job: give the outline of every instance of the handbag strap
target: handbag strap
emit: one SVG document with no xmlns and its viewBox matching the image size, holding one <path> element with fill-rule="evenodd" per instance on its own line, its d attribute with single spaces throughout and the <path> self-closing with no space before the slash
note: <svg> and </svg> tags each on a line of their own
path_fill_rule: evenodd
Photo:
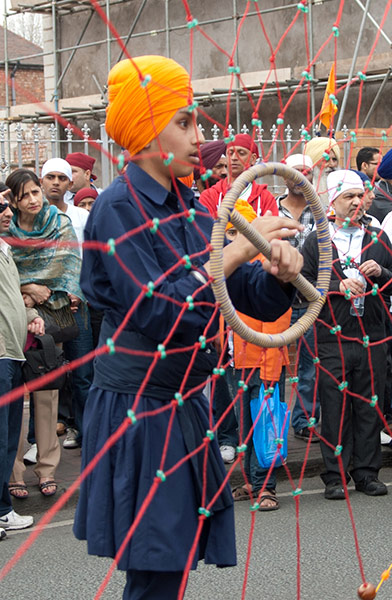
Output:
<svg viewBox="0 0 392 600">
<path fill-rule="evenodd" d="M 45 334 L 41 336 L 36 335 L 35 338 L 40 346 L 42 347 L 44 354 L 45 362 L 49 369 L 55 369 L 57 365 L 56 354 L 56 346 L 54 340 L 52 336 L 48 334 Z"/>
</svg>

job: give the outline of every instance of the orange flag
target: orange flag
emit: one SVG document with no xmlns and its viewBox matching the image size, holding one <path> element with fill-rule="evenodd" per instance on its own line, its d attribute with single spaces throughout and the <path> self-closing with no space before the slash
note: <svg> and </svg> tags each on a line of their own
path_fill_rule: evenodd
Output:
<svg viewBox="0 0 392 600">
<path fill-rule="evenodd" d="M 333 115 L 338 111 L 337 107 L 330 98 L 330 94 L 335 95 L 336 88 L 335 81 L 335 65 L 333 62 L 330 72 L 326 89 L 320 113 L 320 122 L 325 126 L 327 130 L 331 128 L 332 121 Z"/>
</svg>

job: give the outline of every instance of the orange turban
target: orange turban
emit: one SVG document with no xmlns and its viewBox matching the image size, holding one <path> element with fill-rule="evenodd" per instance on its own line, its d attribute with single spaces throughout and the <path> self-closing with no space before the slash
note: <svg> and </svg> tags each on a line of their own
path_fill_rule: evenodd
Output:
<svg viewBox="0 0 392 600">
<path fill-rule="evenodd" d="M 234 208 L 245 218 L 248 223 L 251 223 L 257 216 L 257 214 L 249 203 L 249 202 L 243 199 L 238 199 L 235 204 Z M 229 221 L 226 226 L 226 230 L 232 228 L 233 224 Z"/>
<path fill-rule="evenodd" d="M 194 176 L 193 171 L 190 175 L 183 177 L 179 178 L 180 181 L 187 186 L 187 187 L 192 188 L 193 183 L 194 179 Z"/>
<path fill-rule="evenodd" d="M 118 144 L 129 151 L 131 157 L 138 153 L 160 134 L 177 111 L 193 102 L 193 93 L 189 75 L 185 69 L 173 60 L 160 56 L 149 55 L 121 61 L 112 68 L 108 77 L 108 95 L 109 105 L 107 109 L 106 124 L 106 130 L 109 136 Z"/>
</svg>

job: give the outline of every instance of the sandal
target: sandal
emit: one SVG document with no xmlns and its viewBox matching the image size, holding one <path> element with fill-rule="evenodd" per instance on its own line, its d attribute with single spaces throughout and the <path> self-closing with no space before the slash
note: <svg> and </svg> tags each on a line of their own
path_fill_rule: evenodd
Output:
<svg viewBox="0 0 392 600">
<path fill-rule="evenodd" d="M 241 501 L 250 500 L 250 493 L 246 487 L 242 486 L 235 487 L 237 488 L 232 489 L 232 494 L 234 502 L 235 501 Z"/>
<path fill-rule="evenodd" d="M 57 491 L 57 483 L 53 480 L 49 480 L 38 484 L 39 485 L 39 489 L 42 494 L 47 497 L 54 495 Z M 48 488 L 49 488 L 52 487 L 56 489 L 49 491 Z"/>
<path fill-rule="evenodd" d="M 24 499 L 28 497 L 29 493 L 25 484 L 18 484 L 14 483 L 16 484 L 9 484 L 9 491 L 10 495 L 18 499 Z"/>
<path fill-rule="evenodd" d="M 263 492 L 259 501 L 259 506 L 258 510 L 263 512 L 279 510 L 280 506 L 275 490 L 272 490 L 268 489 Z M 268 500 L 273 502 L 275 504 L 271 505 L 263 506 L 262 504 L 264 500 Z"/>
</svg>

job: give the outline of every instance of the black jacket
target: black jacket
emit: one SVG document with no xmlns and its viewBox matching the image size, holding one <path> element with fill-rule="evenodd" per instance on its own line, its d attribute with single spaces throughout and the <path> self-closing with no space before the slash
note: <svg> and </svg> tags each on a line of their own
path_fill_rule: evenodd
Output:
<svg viewBox="0 0 392 600">
<path fill-rule="evenodd" d="M 360 319 L 355 316 L 350 315 L 351 302 L 339 291 L 339 284 L 341 280 L 346 278 L 341 266 L 336 247 L 332 244 L 332 263 L 331 281 L 328 296 L 317 321 L 317 333 L 318 343 L 336 343 L 337 337 L 329 332 L 335 325 L 331 312 L 331 307 L 337 324 L 341 326 L 342 340 L 346 337 L 362 340 L 363 336 L 368 335 L 370 341 L 376 341 L 386 337 L 386 324 L 389 312 L 389 300 L 388 295 L 392 293 L 392 247 L 387 235 L 378 228 L 368 226 L 363 239 L 362 248 L 361 262 L 372 259 L 381 266 L 382 270 L 380 277 L 371 277 L 372 285 L 368 284 L 365 292 L 369 292 L 376 283 L 383 292 L 382 299 L 379 294 L 374 296 L 370 294 L 365 297 L 364 316 Z M 315 285 L 317 279 L 319 256 L 316 232 L 312 232 L 306 240 L 302 250 L 304 261 L 302 272 L 305 278 Z M 379 234 L 379 241 L 374 243 L 371 237 L 371 231 Z M 365 332 L 361 328 L 361 321 Z"/>
<path fill-rule="evenodd" d="M 392 186 L 388 184 L 388 182 L 381 180 L 374 186 L 375 197 L 370 208 L 367 213 L 377 218 L 381 224 L 385 217 L 392 209 Z"/>
</svg>

